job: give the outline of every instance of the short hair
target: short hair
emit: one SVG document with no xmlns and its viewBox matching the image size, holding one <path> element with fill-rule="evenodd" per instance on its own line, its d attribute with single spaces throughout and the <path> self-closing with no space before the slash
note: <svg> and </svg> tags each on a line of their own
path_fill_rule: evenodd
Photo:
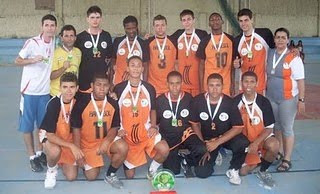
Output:
<svg viewBox="0 0 320 194">
<path fill-rule="evenodd" d="M 216 12 L 215 12 L 211 13 L 211 15 L 209 17 L 209 21 L 210 19 L 213 15 L 216 15 L 220 17 L 221 19 L 222 20 L 223 20 L 222 16 L 220 16 L 222 15 Z"/>
<path fill-rule="evenodd" d="M 187 15 L 191 15 L 194 20 L 194 12 L 192 10 L 186 9 L 184 10 L 180 13 L 180 20 L 181 20 L 183 16 Z"/>
<path fill-rule="evenodd" d="M 128 15 L 128 16 L 124 18 L 123 23 L 124 28 L 125 26 L 125 24 L 131 23 L 135 23 L 138 27 L 138 21 L 136 17 L 131 15 Z"/>
<path fill-rule="evenodd" d="M 76 30 L 73 25 L 64 25 L 61 29 L 60 33 L 58 33 L 62 36 L 63 36 L 63 32 L 66 31 L 73 31 L 76 36 Z"/>
<path fill-rule="evenodd" d="M 41 21 L 43 26 L 45 20 L 49 20 L 54 21 L 56 26 L 57 26 L 57 21 L 56 17 L 51 14 L 46 14 L 48 15 L 43 16 Z"/>
<path fill-rule="evenodd" d="M 247 77 L 254 77 L 256 81 L 258 81 L 258 77 L 255 72 L 251 71 L 248 71 L 244 73 L 241 75 L 241 80 L 242 82 L 244 78 Z"/>
<path fill-rule="evenodd" d="M 153 19 L 153 26 L 155 23 L 155 21 L 160 20 L 164 20 L 165 22 L 165 24 L 167 24 L 167 20 L 165 16 L 158 14 L 160 15 L 155 16 Z"/>
<path fill-rule="evenodd" d="M 251 19 L 252 19 L 252 15 L 253 15 L 252 11 L 250 9 L 244 8 L 245 9 L 241 9 L 238 13 L 237 15 L 239 20 L 239 17 L 243 16 L 247 16 Z"/>
<path fill-rule="evenodd" d="M 131 57 L 127 59 L 127 65 L 129 65 L 129 62 L 134 59 L 137 59 L 141 61 L 143 65 L 143 61 L 141 57 L 136 55 L 134 55 L 132 56 Z"/>
<path fill-rule="evenodd" d="M 172 71 L 168 73 L 167 76 L 167 82 L 168 82 L 170 77 L 180 77 L 178 78 L 182 79 L 182 76 L 180 72 L 176 71 Z"/>
<path fill-rule="evenodd" d="M 92 82 L 93 83 L 98 79 L 106 79 L 109 83 L 109 79 L 108 75 L 107 75 L 103 72 L 98 72 L 94 73 L 91 83 Z"/>
<path fill-rule="evenodd" d="M 285 32 L 287 35 L 288 40 L 290 36 L 289 30 L 288 32 L 288 29 L 287 29 L 283 27 L 276 29 L 275 34 L 274 32 L 274 36 L 276 36 L 276 33 L 279 32 Z"/>
<path fill-rule="evenodd" d="M 66 72 L 61 76 L 60 81 L 60 85 L 64 82 L 72 82 L 76 83 L 77 86 L 78 84 L 78 80 L 77 75 L 73 72 Z"/>
<path fill-rule="evenodd" d="M 216 73 L 213 73 L 209 75 L 207 79 L 207 84 L 209 81 L 209 80 L 213 79 L 217 79 L 221 81 L 222 85 L 223 83 L 223 78 L 220 74 Z"/>
<path fill-rule="evenodd" d="M 99 13 L 102 17 L 102 11 L 100 7 L 96 5 L 89 7 L 89 9 L 87 11 L 87 16 L 88 18 L 90 14 L 95 13 Z"/>
</svg>

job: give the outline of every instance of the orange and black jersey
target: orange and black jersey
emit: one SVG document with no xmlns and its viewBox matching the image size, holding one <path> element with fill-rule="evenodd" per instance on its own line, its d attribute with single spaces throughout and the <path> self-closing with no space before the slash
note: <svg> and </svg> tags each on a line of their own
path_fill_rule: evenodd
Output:
<svg viewBox="0 0 320 194">
<path fill-rule="evenodd" d="M 118 99 L 118 103 L 120 111 L 121 123 L 121 129 L 126 130 L 127 134 L 125 138 L 127 142 L 134 145 L 149 139 L 147 131 L 151 125 L 150 120 L 150 111 L 155 110 L 156 106 L 155 102 L 156 96 L 155 90 L 153 86 L 145 81 L 141 81 L 141 87 L 139 96 L 137 102 L 136 107 L 137 111 L 134 111 L 132 97 L 130 93 L 130 89 L 131 87 L 132 93 L 136 93 L 138 88 L 137 87 L 133 87 L 128 84 L 129 81 L 123 81 L 115 86 L 114 91 L 117 95 Z"/>
<path fill-rule="evenodd" d="M 126 35 L 124 36 L 115 38 L 113 44 L 113 57 L 116 61 L 115 63 L 116 67 L 115 72 L 114 79 L 113 81 L 115 85 L 123 81 L 128 79 L 128 74 L 126 70 L 127 68 L 127 60 L 129 52 L 129 47 L 128 49 Z M 138 56 L 142 58 L 143 62 L 145 62 L 149 61 L 149 51 L 147 47 L 147 42 L 142 39 L 139 37 L 137 37 L 137 40 L 135 44 L 131 54 L 135 56 Z"/>
<path fill-rule="evenodd" d="M 72 140 L 72 132 L 70 126 L 70 124 L 65 121 L 64 117 L 63 112 L 61 109 L 60 99 L 57 95 L 49 101 L 47 106 L 45 115 L 40 127 L 40 129 L 42 129 L 50 133 L 54 133 L 59 137 L 65 140 L 70 141 Z M 69 118 L 71 112 L 69 112 L 71 103 L 67 103 L 69 104 L 64 104 L 66 112 L 66 114 Z M 73 104 L 75 102 L 75 98 L 74 100 Z"/>
<path fill-rule="evenodd" d="M 112 57 L 112 40 L 111 35 L 107 32 L 102 30 L 100 34 L 98 45 L 97 44 L 98 51 L 95 55 L 93 52 L 93 45 L 92 40 L 90 35 L 86 30 L 77 35 L 77 38 L 75 43 L 75 47 L 77 47 L 81 50 L 82 54 L 81 62 L 79 68 L 79 88 L 81 91 L 85 91 L 89 89 L 93 76 L 96 72 L 102 72 L 107 73 L 109 66 L 107 58 L 108 59 Z M 94 40 L 96 41 L 98 35 L 93 35 Z"/>
<path fill-rule="evenodd" d="M 75 105 L 72 111 L 71 116 L 71 128 L 81 128 L 81 148 L 92 148 L 98 145 L 103 139 L 103 138 L 107 136 L 108 131 L 112 128 L 119 128 L 120 126 L 119 109 L 116 101 L 111 98 L 107 97 L 107 102 L 105 106 L 103 118 L 103 126 L 99 127 L 97 123 L 98 119 L 93 103 L 90 95 L 86 95 L 81 98 Z M 103 100 L 101 101 L 96 101 L 97 106 L 99 111 L 101 112 L 103 104 Z"/>
<path fill-rule="evenodd" d="M 204 140 L 208 140 L 215 137 L 222 135 L 233 127 L 243 127 L 243 122 L 239 110 L 233 100 L 233 99 L 226 95 L 224 95 L 219 109 L 213 121 L 215 125 L 215 130 L 212 130 L 211 126 L 212 122 L 208 109 L 206 99 L 206 93 L 202 93 L 197 96 L 194 99 L 191 106 L 191 122 L 200 123 L 201 127 L 201 130 Z M 216 104 L 211 104 L 212 116 L 216 107 Z"/>
<path fill-rule="evenodd" d="M 168 93 L 164 93 L 157 97 L 156 101 L 157 119 L 157 123 L 160 129 L 159 131 L 161 135 L 168 143 L 170 148 L 180 143 L 184 132 L 187 128 L 191 126 L 189 122 L 190 118 L 190 108 L 191 102 L 193 98 L 190 94 L 186 92 L 182 92 L 182 95 L 177 112 L 176 118 L 177 120 L 177 126 L 172 126 L 172 120 L 173 118 L 172 111 L 175 113 L 176 108 L 177 104 L 177 100 L 173 101 L 172 99 L 172 105 L 173 111 L 170 107 L 168 97 Z"/>
<path fill-rule="evenodd" d="M 169 36 L 167 36 L 167 39 L 166 44 L 164 48 L 164 59 L 160 59 L 160 52 L 158 48 L 156 40 L 154 36 L 151 36 L 147 41 L 149 51 L 150 59 L 148 69 L 149 69 L 148 74 L 148 82 L 155 87 L 157 94 L 159 94 L 163 93 L 167 91 L 167 87 L 166 82 L 167 74 L 175 69 L 175 63 L 177 56 L 176 42 Z M 157 38 L 160 44 L 161 48 L 165 39 L 165 38 Z"/>
<path fill-rule="evenodd" d="M 201 59 L 205 60 L 203 81 L 204 85 L 203 88 L 206 89 L 207 87 L 207 79 L 210 74 L 215 73 L 219 73 L 224 79 L 224 84 L 223 93 L 230 95 L 231 87 L 231 76 L 233 65 L 234 54 L 233 49 L 233 38 L 230 34 L 224 33 L 223 40 L 219 53 L 215 48 L 211 39 L 211 32 L 200 42 L 199 47 L 197 52 L 197 56 Z M 214 39 L 216 44 L 216 48 L 218 48 L 220 40 L 222 35 L 214 35 Z"/>
<path fill-rule="evenodd" d="M 195 29 L 195 34 L 192 41 L 190 48 L 190 52 L 189 50 L 188 55 L 187 57 L 187 47 L 185 42 L 184 29 L 180 29 L 170 36 L 177 42 L 178 54 L 178 67 L 179 71 L 183 76 L 183 88 L 190 89 L 198 88 L 199 86 L 199 77 L 198 75 L 200 60 L 196 55 L 200 41 L 206 36 L 207 36 L 207 32 L 199 29 Z M 188 44 L 190 40 L 192 35 L 192 34 L 186 34 Z"/>
<path fill-rule="evenodd" d="M 248 71 L 252 71 L 256 73 L 259 79 L 258 84 L 257 90 L 260 94 L 265 90 L 266 86 L 266 64 L 268 52 L 269 48 L 274 48 L 275 46 L 273 36 L 271 31 L 267 28 L 254 28 L 254 36 L 251 50 L 252 54 L 252 58 L 248 58 L 248 50 L 247 46 L 248 44 L 250 47 L 251 35 L 244 37 L 242 32 L 235 38 L 234 50 L 237 56 L 241 57 L 243 62 L 241 66 L 241 73 Z"/>
<path fill-rule="evenodd" d="M 254 106 L 255 108 L 253 116 L 258 117 L 259 122 L 254 124 L 251 120 L 247 111 L 244 103 L 242 99 L 243 94 L 238 94 L 234 99 L 234 100 L 240 111 L 244 125 L 244 129 L 242 132 L 248 139 L 251 142 L 255 141 L 263 131 L 267 128 L 273 128 L 275 121 L 272 109 L 272 107 L 269 100 L 265 97 L 257 93 L 256 104 L 258 106 Z M 252 107 L 253 103 L 249 104 L 249 109 L 252 110 Z"/>
</svg>

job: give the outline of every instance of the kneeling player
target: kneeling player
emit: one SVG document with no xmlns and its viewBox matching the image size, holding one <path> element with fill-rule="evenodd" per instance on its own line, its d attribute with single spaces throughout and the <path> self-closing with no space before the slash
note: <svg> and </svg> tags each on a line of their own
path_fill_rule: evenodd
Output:
<svg viewBox="0 0 320 194">
<path fill-rule="evenodd" d="M 94 75 L 91 85 L 92 91 L 91 95 L 85 96 L 83 97 L 76 103 L 71 116 L 71 125 L 73 129 L 74 140 L 76 145 L 81 148 L 81 149 L 84 154 L 84 159 L 77 160 L 78 165 L 85 168 L 84 174 L 88 180 L 95 180 L 99 174 L 100 170 L 100 167 L 104 166 L 103 156 L 101 155 L 105 154 L 110 158 L 111 164 L 108 169 L 105 176 L 105 181 L 109 183 L 116 188 L 122 188 L 123 184 L 117 177 L 115 173 L 120 166 L 121 166 L 127 155 L 128 147 L 124 140 L 116 136 L 120 125 L 119 110 L 117 103 L 112 99 L 106 96 L 109 91 L 110 84 L 107 76 L 103 73 L 98 73 Z"/>
<path fill-rule="evenodd" d="M 127 178 L 133 178 L 135 173 L 135 168 L 144 164 L 147 162 L 146 153 L 153 159 L 149 169 L 148 176 L 149 179 L 153 177 L 159 166 L 164 162 L 168 155 L 169 151 L 168 145 L 165 140 L 161 140 L 161 136 L 158 132 L 158 129 L 156 125 L 156 112 L 155 108 L 156 106 L 155 99 L 156 93 L 154 87 L 148 83 L 140 79 L 144 69 L 141 58 L 137 56 L 133 56 L 128 59 L 128 66 L 127 70 L 129 74 L 129 79 L 116 85 L 114 91 L 119 99 L 118 103 L 120 108 L 121 124 L 121 128 L 119 131 L 118 135 L 124 138 L 129 147 L 128 155 L 124 163 L 125 173 Z"/>
<path fill-rule="evenodd" d="M 199 137 L 205 141 L 208 152 L 203 157 L 200 161 L 201 165 L 195 168 L 195 172 L 198 177 L 205 178 L 209 176 L 214 172 L 213 167 L 219 151 L 221 147 L 222 147 L 232 150 L 233 155 L 231 160 L 229 169 L 226 173 L 230 183 L 240 185 L 242 180 L 239 176 L 239 170 L 244 162 L 246 155 L 245 150 L 249 143 L 248 139 L 242 134 L 243 126 L 243 122 L 239 111 L 233 100 L 228 96 L 222 93 L 223 84 L 223 80 L 222 76 L 214 72 L 213 74 L 209 75 L 207 81 L 208 92 L 200 94 L 194 98 L 192 105 L 192 111 L 191 122 L 193 120 L 192 127 Z"/>
<path fill-rule="evenodd" d="M 72 137 L 72 133 L 70 129 L 69 119 L 71 112 L 73 106 L 75 102 L 74 96 L 78 88 L 77 80 L 77 76 L 74 74 L 69 72 L 62 75 L 60 82 L 60 89 L 61 95 L 53 98 L 49 101 L 44 119 L 41 125 L 40 129 L 40 140 L 43 144 L 43 146 L 47 156 L 47 164 L 48 168 L 44 184 L 45 188 L 52 189 L 56 184 L 56 176 L 58 172 L 58 164 L 60 164 L 62 168 L 63 173 L 67 180 L 71 181 L 76 179 L 78 169 L 75 162 L 76 160 L 81 158 L 84 156 L 82 152 L 78 147 L 73 144 Z"/>
<path fill-rule="evenodd" d="M 206 147 L 203 141 L 201 141 L 191 128 L 191 124 L 189 122 L 192 97 L 189 93 L 181 91 L 182 79 L 182 75 L 176 71 L 171 71 L 167 76 L 167 83 L 169 92 L 161 95 L 157 98 L 157 121 L 160 125 L 160 133 L 163 138 L 167 141 L 170 148 L 170 152 L 168 157 L 164 163 L 163 162 L 163 167 L 171 170 L 175 174 L 180 174 L 180 165 L 183 167 L 184 173 L 187 177 L 189 176 L 193 176 L 190 165 L 194 166 L 198 166 L 200 159 L 204 155 L 206 151 Z M 190 152 L 190 154 L 186 156 L 186 160 L 180 160 L 184 159 L 179 156 L 179 149 L 188 149 Z"/>
<path fill-rule="evenodd" d="M 241 114 L 244 126 L 243 134 L 247 137 L 250 142 L 245 162 L 240 171 L 240 175 L 246 175 L 256 167 L 260 162 L 260 169 L 257 173 L 258 178 L 260 178 L 264 183 L 266 185 L 272 188 L 275 184 L 270 174 L 266 171 L 275 159 L 279 150 L 279 143 L 272 133 L 275 120 L 273 114 L 271 105 L 268 99 L 261 95 L 256 93 L 257 83 L 257 76 L 254 72 L 248 71 L 243 74 L 241 79 L 242 83 L 243 93 L 238 95 L 235 99 Z M 262 155 L 262 158 L 259 157 L 259 151 Z"/>
</svg>

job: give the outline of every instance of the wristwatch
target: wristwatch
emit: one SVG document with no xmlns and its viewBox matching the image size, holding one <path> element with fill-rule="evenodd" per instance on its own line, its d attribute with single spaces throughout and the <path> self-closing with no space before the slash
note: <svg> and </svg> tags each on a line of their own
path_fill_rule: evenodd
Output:
<svg viewBox="0 0 320 194">
<path fill-rule="evenodd" d="M 299 98 L 299 101 L 303 103 L 305 102 L 304 98 Z"/>
</svg>

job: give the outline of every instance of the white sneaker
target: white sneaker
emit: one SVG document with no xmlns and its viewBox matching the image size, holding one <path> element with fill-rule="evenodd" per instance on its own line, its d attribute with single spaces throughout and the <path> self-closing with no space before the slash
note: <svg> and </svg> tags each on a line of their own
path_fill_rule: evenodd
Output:
<svg viewBox="0 0 320 194">
<path fill-rule="evenodd" d="M 229 178 L 229 182 L 236 185 L 240 185 L 241 183 L 241 179 L 239 175 L 239 170 L 231 169 L 229 169 L 226 173 L 227 177 Z"/>
<path fill-rule="evenodd" d="M 44 187 L 47 189 L 53 189 L 55 187 L 56 183 L 56 177 L 58 173 L 58 168 L 54 168 L 53 170 L 48 170 L 50 169 L 47 170 L 46 177 L 44 183 Z"/>
</svg>

